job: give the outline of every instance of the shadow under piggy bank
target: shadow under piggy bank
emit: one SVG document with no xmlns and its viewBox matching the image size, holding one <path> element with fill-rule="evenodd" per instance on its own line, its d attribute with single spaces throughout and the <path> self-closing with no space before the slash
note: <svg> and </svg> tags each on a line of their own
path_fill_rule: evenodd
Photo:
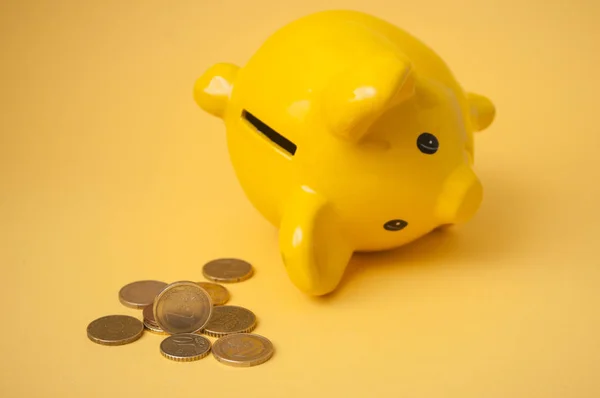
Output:
<svg viewBox="0 0 600 398">
<path fill-rule="evenodd" d="M 504 180 L 500 170 L 489 171 L 481 173 L 486 185 L 485 198 L 477 214 L 466 224 L 435 230 L 415 241 L 399 248 L 385 251 L 354 254 L 338 287 L 332 293 L 316 298 L 318 300 L 331 300 L 357 290 L 364 294 L 367 289 L 381 289 L 376 282 L 382 278 L 402 278 L 420 270 L 424 267 L 463 267 L 470 268 L 486 266 L 497 266 L 499 258 L 508 258 L 518 252 L 524 243 L 523 237 L 529 225 L 536 207 L 534 199 L 527 199 L 527 189 L 511 185 Z"/>
</svg>

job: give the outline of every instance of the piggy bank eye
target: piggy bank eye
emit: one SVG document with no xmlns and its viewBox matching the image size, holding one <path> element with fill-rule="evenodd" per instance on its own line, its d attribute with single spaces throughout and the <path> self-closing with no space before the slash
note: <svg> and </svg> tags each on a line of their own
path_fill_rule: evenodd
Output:
<svg viewBox="0 0 600 398">
<path fill-rule="evenodd" d="M 436 153 L 439 147 L 439 143 L 436 137 L 429 133 L 423 133 L 419 135 L 417 141 L 417 145 L 419 149 L 422 153 L 428 154 L 430 155 Z"/>
<path fill-rule="evenodd" d="M 384 228 L 388 231 L 398 231 L 403 229 L 409 224 L 405 221 L 400 219 L 395 219 L 389 221 L 384 224 Z"/>
</svg>

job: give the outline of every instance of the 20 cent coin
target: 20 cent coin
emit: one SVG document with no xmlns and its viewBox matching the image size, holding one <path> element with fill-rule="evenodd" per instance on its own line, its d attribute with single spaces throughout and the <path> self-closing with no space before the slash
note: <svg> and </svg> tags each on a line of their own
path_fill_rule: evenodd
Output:
<svg viewBox="0 0 600 398">
<path fill-rule="evenodd" d="M 253 312 L 243 307 L 227 305 L 228 306 L 219 306 L 214 308 L 210 319 L 204 328 L 203 333 L 215 337 L 220 337 L 228 334 L 237 333 L 247 333 L 252 331 L 256 326 L 256 317 Z"/>
</svg>

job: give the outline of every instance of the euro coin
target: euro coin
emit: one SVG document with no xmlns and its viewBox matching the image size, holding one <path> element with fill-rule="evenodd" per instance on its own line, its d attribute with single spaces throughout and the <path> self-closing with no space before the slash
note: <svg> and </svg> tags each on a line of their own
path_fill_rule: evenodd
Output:
<svg viewBox="0 0 600 398">
<path fill-rule="evenodd" d="M 149 305 L 145 307 L 144 308 L 142 313 L 143 313 L 144 322 L 148 322 L 150 324 L 158 326 L 157 325 L 153 311 L 153 305 Z"/>
<path fill-rule="evenodd" d="M 155 324 L 150 323 L 148 320 L 144 320 L 143 323 L 143 324 L 146 329 L 147 330 L 152 333 L 162 335 L 167 335 L 168 333 L 163 330 L 158 326 Z"/>
<path fill-rule="evenodd" d="M 98 344 L 115 346 L 127 344 L 135 341 L 141 337 L 143 333 L 144 327 L 141 321 L 131 316 L 125 315 L 109 315 L 97 319 L 91 322 L 87 328 L 87 335 L 90 340 Z"/>
<path fill-rule="evenodd" d="M 216 282 L 229 283 L 244 281 L 251 277 L 253 273 L 253 268 L 251 264 L 243 260 L 234 258 L 223 258 L 219 259 L 213 260 L 203 265 L 203 274 L 206 279 Z"/>
<path fill-rule="evenodd" d="M 183 333 L 185 334 L 177 334 L 170 336 L 163 340 L 160 346 L 160 351 L 163 356 L 174 361 L 182 361 L 186 362 L 198 360 L 205 357 L 210 353 L 211 347 L 210 341 L 205 337 L 195 334 Z"/>
<path fill-rule="evenodd" d="M 247 367 L 259 365 L 269 360 L 274 355 L 274 347 L 270 340 L 262 336 L 255 334 L 240 333 L 227 335 L 220 338 L 213 344 L 212 352 L 216 360 L 227 365 L 237 367 Z"/>
<path fill-rule="evenodd" d="M 229 301 L 230 297 L 229 291 L 223 286 L 215 283 L 205 282 L 197 282 L 198 285 L 207 291 L 211 298 L 213 305 L 217 306 L 222 305 Z"/>
<path fill-rule="evenodd" d="M 229 306 L 219 306 L 214 308 L 210 319 L 204 328 L 202 333 L 215 337 L 220 337 L 228 334 L 237 333 L 247 333 L 252 331 L 256 326 L 256 315 L 251 311 L 243 307 L 227 305 Z"/>
<path fill-rule="evenodd" d="M 122 304 L 130 308 L 141 309 L 152 304 L 156 297 L 167 285 L 166 283 L 160 281 L 150 280 L 143 280 L 130 283 L 121 288 L 119 292 L 119 299 Z"/>
<path fill-rule="evenodd" d="M 204 327 L 211 316 L 213 307 L 211 299 L 207 292 L 194 282 L 186 281 L 179 281 L 169 285 L 159 294 L 154 303 L 153 312 L 156 323 L 161 329 L 170 334 L 188 333 L 192 333 L 196 332 Z"/>
</svg>

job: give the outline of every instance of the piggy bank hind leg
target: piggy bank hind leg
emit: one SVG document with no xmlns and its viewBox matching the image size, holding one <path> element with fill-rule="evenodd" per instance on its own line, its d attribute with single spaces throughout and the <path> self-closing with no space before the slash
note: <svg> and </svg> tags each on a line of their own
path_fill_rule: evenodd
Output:
<svg viewBox="0 0 600 398">
<path fill-rule="evenodd" d="M 299 289 L 308 294 L 315 295 L 322 295 L 332 292 L 338 285 L 342 278 L 354 251 L 352 247 L 343 236 L 340 220 L 327 199 L 304 186 L 296 192 L 286 206 L 282 219 L 279 232 L 279 241 L 281 253 L 288 274 L 291 280 Z"/>
</svg>

